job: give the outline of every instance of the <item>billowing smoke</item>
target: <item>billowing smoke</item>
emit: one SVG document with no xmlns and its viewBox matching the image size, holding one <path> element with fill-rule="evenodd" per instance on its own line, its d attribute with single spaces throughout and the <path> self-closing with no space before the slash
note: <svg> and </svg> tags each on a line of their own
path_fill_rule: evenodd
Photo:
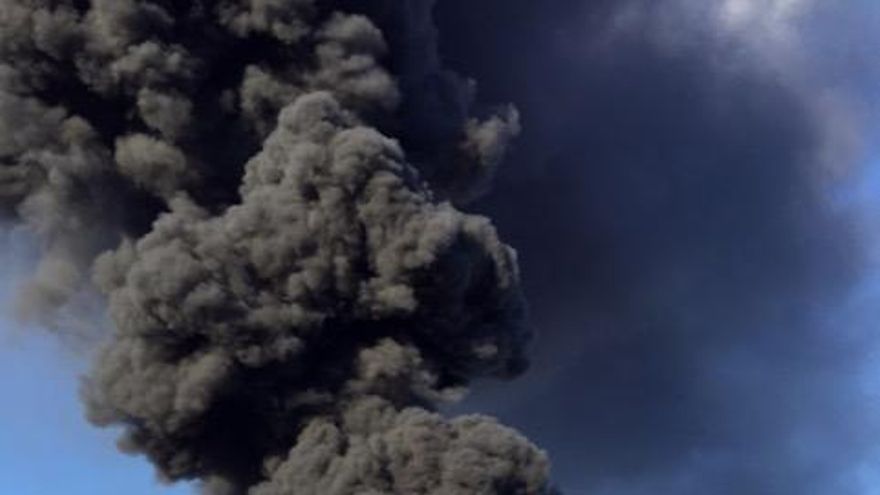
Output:
<svg viewBox="0 0 880 495">
<path fill-rule="evenodd" d="M 474 84 L 440 67 L 430 0 L 338 2 L 311 0 L 3 0 L 0 4 L 0 207 L 42 240 L 43 254 L 37 273 L 21 294 L 24 313 L 47 320 L 93 286 L 106 297 L 114 330 L 83 387 L 89 419 L 99 426 L 123 426 L 122 448 L 147 455 L 167 480 L 200 480 L 211 494 L 541 494 L 549 491 L 547 456 L 520 435 L 487 417 L 471 416 L 448 420 L 433 411 L 439 403 L 459 398 L 470 380 L 483 376 L 511 377 L 525 368 L 524 348 L 529 338 L 514 251 L 499 240 L 489 220 L 460 212 L 455 206 L 481 194 L 519 127 L 516 111 L 506 107 L 474 117 Z"/>
</svg>

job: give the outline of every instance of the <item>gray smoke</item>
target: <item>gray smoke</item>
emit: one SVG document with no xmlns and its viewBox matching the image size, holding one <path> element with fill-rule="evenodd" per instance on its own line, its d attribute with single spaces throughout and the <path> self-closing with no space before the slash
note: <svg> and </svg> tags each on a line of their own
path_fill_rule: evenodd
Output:
<svg viewBox="0 0 880 495">
<path fill-rule="evenodd" d="M 548 494 L 547 456 L 519 434 L 483 416 L 445 419 L 433 411 L 438 404 L 461 397 L 471 379 L 483 376 L 511 377 L 525 369 L 524 348 L 529 339 L 515 253 L 500 240 L 488 219 L 463 213 L 454 206 L 481 194 L 520 126 L 511 107 L 474 117 L 474 84 L 440 67 L 430 0 L 355 2 L 304 0 L 176 1 L 92 0 L 0 0 L 0 207 L 42 241 L 42 262 L 21 296 L 24 312 L 46 320 L 94 286 L 106 297 L 114 330 L 82 389 L 89 419 L 99 426 L 123 426 L 122 449 L 147 455 L 166 480 L 202 480 L 205 492 L 217 494 Z"/>
</svg>

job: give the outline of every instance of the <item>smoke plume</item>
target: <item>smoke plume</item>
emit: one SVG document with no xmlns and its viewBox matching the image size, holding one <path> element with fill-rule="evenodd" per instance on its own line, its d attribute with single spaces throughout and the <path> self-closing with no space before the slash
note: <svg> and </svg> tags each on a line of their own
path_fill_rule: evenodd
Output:
<svg viewBox="0 0 880 495">
<path fill-rule="evenodd" d="M 554 477 L 568 493 L 598 495 L 864 495 L 875 491 L 877 459 L 876 360 L 876 295 L 862 298 L 871 311 L 861 324 L 843 316 L 859 283 L 877 287 L 873 260 L 866 263 L 864 233 L 876 233 L 877 206 L 870 207 L 871 227 L 862 227 L 831 198 L 842 171 L 858 169 L 861 161 L 851 144 L 875 131 L 860 128 L 857 111 L 876 117 L 877 11 L 865 3 L 757 0 L 449 0 L 439 3 L 436 18 L 443 37 L 443 60 L 480 80 L 483 96 L 516 101 L 527 127 L 491 194 L 478 205 L 519 250 L 532 319 L 543 332 L 534 350 L 534 372 L 512 384 L 494 384 L 473 396 L 473 409 L 492 411 L 550 449 L 554 462 Z M 855 81 L 870 88 L 870 101 L 849 89 Z M 876 181 L 867 195 L 877 198 Z"/>
<path fill-rule="evenodd" d="M 100 426 L 123 426 L 122 449 L 148 456 L 166 480 L 199 480 L 210 494 L 541 494 L 549 491 L 547 456 L 520 435 L 485 416 L 445 419 L 433 411 L 439 403 L 459 398 L 470 380 L 484 376 L 511 377 L 525 369 L 524 346 L 530 340 L 514 251 L 500 241 L 490 221 L 455 208 L 482 193 L 520 125 L 515 109 L 476 112 L 473 84 L 440 66 L 430 0 L 356 2 L 305 0 L 4 0 L 0 2 L 0 208 L 29 229 L 42 242 L 42 261 L 20 298 L 24 314 L 47 319 L 94 286 L 106 297 L 114 330 L 82 389 L 90 421 Z"/>
</svg>

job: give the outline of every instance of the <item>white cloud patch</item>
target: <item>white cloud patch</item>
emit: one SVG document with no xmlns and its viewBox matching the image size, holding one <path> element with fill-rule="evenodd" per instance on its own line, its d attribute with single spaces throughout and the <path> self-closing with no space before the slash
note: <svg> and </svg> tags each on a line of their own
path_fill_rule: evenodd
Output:
<svg viewBox="0 0 880 495">
<path fill-rule="evenodd" d="M 799 22 L 808 15 L 813 4 L 813 0 L 721 0 L 715 15 L 718 25 L 723 32 L 737 36 L 747 43 L 752 44 L 763 52 L 779 56 L 791 57 L 800 43 Z"/>
<path fill-rule="evenodd" d="M 758 26 L 771 32 L 779 33 L 788 30 L 790 22 L 805 12 L 811 3 L 807 0 L 723 0 L 720 8 L 721 20 L 731 28 L 739 28 L 743 26 Z"/>
</svg>

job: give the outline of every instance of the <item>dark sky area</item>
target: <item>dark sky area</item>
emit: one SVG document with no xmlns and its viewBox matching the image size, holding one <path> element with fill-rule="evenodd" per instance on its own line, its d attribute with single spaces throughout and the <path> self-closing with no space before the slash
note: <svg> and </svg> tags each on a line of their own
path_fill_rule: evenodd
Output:
<svg viewBox="0 0 880 495">
<path fill-rule="evenodd" d="M 495 412 L 550 450 L 560 485 L 572 494 L 868 494 L 865 468 L 875 458 L 878 420 L 860 381 L 871 341 L 840 314 L 867 269 L 868 248 L 850 211 L 835 207 L 828 196 L 862 157 L 865 85 L 872 78 L 867 29 L 876 13 L 849 1 L 823 11 L 803 2 L 732 2 L 701 6 L 698 2 L 468 1 L 441 1 L 438 15 L 446 62 L 477 80 L 488 101 L 514 100 L 522 112 L 526 130 L 513 159 L 502 168 L 495 191 L 477 207 L 492 216 L 505 238 L 519 250 L 538 339 L 532 371 L 522 382 L 479 390 L 468 407 Z"/>
</svg>

